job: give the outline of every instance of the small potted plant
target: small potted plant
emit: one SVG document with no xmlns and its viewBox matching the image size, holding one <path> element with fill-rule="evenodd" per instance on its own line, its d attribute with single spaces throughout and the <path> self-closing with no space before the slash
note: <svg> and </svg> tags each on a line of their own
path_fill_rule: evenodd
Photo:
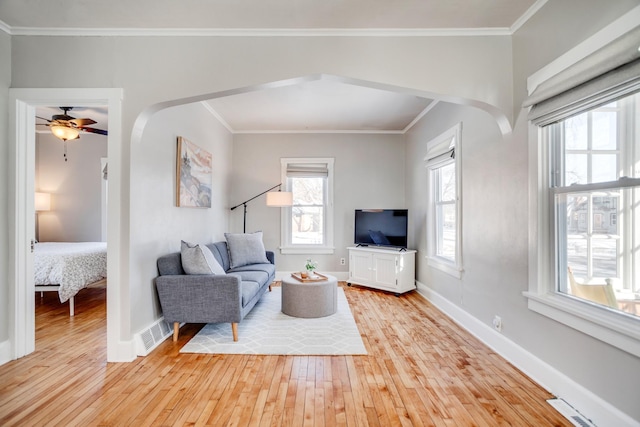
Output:
<svg viewBox="0 0 640 427">
<path fill-rule="evenodd" d="M 308 277 L 312 277 L 314 276 L 314 272 L 317 267 L 317 262 L 313 261 L 312 259 L 308 258 L 306 261 L 305 266 L 306 272 Z"/>
</svg>

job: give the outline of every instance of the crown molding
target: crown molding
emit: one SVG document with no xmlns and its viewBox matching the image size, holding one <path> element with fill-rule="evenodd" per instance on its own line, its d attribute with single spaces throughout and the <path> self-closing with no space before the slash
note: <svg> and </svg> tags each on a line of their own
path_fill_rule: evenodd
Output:
<svg viewBox="0 0 640 427">
<path fill-rule="evenodd" d="M 546 4 L 548 0 L 538 0 L 510 27 L 510 33 L 513 34 L 518 30 L 532 17 Z"/>
<path fill-rule="evenodd" d="M 445 28 L 441 29 L 397 28 L 380 29 L 344 28 L 295 29 L 267 28 L 219 28 L 197 28 L 193 29 L 185 28 L 65 28 L 51 27 L 47 28 L 25 27 L 12 27 L 0 21 L 0 28 L 12 36 L 105 36 L 146 37 L 150 36 L 163 37 L 318 37 L 433 37 L 486 36 L 508 36 L 512 34 L 510 29 L 505 27 L 489 28 Z"/>
</svg>

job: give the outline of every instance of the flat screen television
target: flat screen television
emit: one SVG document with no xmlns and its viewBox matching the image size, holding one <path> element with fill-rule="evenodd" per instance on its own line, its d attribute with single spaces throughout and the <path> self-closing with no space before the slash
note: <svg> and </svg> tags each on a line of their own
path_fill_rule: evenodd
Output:
<svg viewBox="0 0 640 427">
<path fill-rule="evenodd" d="M 408 209 L 355 209 L 354 243 L 359 246 L 379 246 L 399 248 L 407 248 L 408 216 Z"/>
</svg>

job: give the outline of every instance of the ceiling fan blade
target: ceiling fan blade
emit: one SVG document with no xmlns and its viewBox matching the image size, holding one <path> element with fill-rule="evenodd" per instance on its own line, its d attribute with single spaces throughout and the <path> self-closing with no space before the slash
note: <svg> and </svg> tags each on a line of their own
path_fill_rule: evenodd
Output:
<svg viewBox="0 0 640 427">
<path fill-rule="evenodd" d="M 76 118 L 78 119 L 74 119 L 68 120 L 72 123 L 73 123 L 79 127 L 84 127 L 84 126 L 93 124 L 97 123 L 97 122 L 89 118 Z"/>
<path fill-rule="evenodd" d="M 103 135 L 108 135 L 108 131 L 105 130 L 88 127 L 78 127 L 78 129 L 79 129 L 86 132 L 98 134 Z"/>
<path fill-rule="evenodd" d="M 36 116 L 37 120 L 38 119 L 44 120 L 50 123 L 52 121 L 48 119 L 42 117 Z"/>
</svg>

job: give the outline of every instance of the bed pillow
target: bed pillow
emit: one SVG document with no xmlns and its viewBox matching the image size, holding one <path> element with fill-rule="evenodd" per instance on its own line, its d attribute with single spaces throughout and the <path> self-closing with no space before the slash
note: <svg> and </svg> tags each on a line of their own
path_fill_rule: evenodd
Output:
<svg viewBox="0 0 640 427">
<path fill-rule="evenodd" d="M 375 230 L 369 230 L 369 234 L 374 243 L 378 245 L 390 245 L 390 242 L 385 235 L 381 231 Z"/>
<path fill-rule="evenodd" d="M 260 230 L 259 232 L 247 234 L 239 234 L 225 233 L 230 260 L 230 268 L 235 268 L 251 264 L 270 263 L 266 256 L 266 251 L 262 240 L 263 234 Z"/>
<path fill-rule="evenodd" d="M 182 267 L 187 274 L 200 275 L 222 275 L 226 274 L 224 270 L 217 261 L 209 248 L 203 245 L 195 244 L 195 245 L 181 240 L 181 249 Z"/>
</svg>

